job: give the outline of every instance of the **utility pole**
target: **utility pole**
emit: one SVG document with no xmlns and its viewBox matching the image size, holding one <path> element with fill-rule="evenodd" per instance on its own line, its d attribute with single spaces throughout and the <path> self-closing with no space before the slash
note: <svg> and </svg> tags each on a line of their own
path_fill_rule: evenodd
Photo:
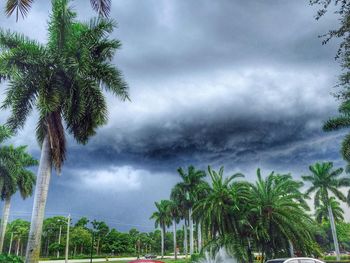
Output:
<svg viewBox="0 0 350 263">
<path fill-rule="evenodd" d="M 13 239 L 13 232 L 11 232 L 10 244 L 9 247 L 8 254 L 11 254 L 12 245 Z"/>
<path fill-rule="evenodd" d="M 91 242 L 90 255 L 90 263 L 92 263 L 93 251 L 94 237 L 94 232 L 92 229 L 92 238 Z"/>
<path fill-rule="evenodd" d="M 59 246 L 61 243 L 61 238 L 62 226 L 61 224 L 59 230 L 59 235 L 58 242 Z M 59 247 L 57 251 L 57 258 L 59 258 L 60 254 L 60 245 Z"/>
<path fill-rule="evenodd" d="M 69 239 L 70 223 L 70 215 L 69 213 L 67 220 L 67 236 L 66 241 L 65 256 L 65 263 L 68 263 L 69 247 Z"/>
</svg>

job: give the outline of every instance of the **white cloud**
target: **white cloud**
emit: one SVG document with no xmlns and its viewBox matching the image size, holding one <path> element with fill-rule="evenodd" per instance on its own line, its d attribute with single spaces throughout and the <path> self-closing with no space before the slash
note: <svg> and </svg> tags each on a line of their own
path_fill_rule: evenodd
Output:
<svg viewBox="0 0 350 263">
<path fill-rule="evenodd" d="M 105 169 L 91 170 L 81 170 L 76 172 L 78 175 L 79 180 L 76 183 L 80 185 L 82 188 L 95 191 L 106 191 L 121 192 L 137 190 L 141 188 L 142 177 L 149 174 L 146 170 L 136 169 L 130 166 L 113 166 Z M 76 187 L 77 185 L 73 186 Z"/>
</svg>

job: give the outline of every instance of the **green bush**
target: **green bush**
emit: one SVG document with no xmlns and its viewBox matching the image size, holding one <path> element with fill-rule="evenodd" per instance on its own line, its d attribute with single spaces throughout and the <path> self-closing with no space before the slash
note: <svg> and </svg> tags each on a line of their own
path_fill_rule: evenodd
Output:
<svg viewBox="0 0 350 263">
<path fill-rule="evenodd" d="M 23 261 L 20 257 L 9 255 L 1 254 L 0 257 L 0 263 L 23 263 Z"/>
</svg>

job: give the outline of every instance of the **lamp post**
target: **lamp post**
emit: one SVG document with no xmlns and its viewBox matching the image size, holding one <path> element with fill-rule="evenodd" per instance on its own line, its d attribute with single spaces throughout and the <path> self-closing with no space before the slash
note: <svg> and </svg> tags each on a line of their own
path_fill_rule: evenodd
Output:
<svg viewBox="0 0 350 263">
<path fill-rule="evenodd" d="M 70 223 L 70 215 L 69 213 L 67 220 L 67 236 L 66 241 L 65 256 L 65 263 L 68 263 L 69 246 L 69 239 Z"/>
<path fill-rule="evenodd" d="M 94 232 L 92 229 L 92 237 L 91 241 L 90 256 L 90 263 L 92 263 L 93 251 L 94 236 Z"/>
<path fill-rule="evenodd" d="M 59 258 L 60 254 L 60 249 L 61 239 L 62 225 L 60 225 L 59 229 L 59 233 L 58 244 L 59 244 L 57 252 L 57 258 Z M 58 220 L 59 223 L 61 220 Z"/>
</svg>

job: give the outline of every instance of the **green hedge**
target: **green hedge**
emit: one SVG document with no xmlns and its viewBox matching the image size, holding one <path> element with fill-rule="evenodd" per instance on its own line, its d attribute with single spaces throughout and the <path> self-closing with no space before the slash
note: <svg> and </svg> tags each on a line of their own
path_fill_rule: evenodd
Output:
<svg viewBox="0 0 350 263">
<path fill-rule="evenodd" d="M 9 255 L 1 254 L 0 257 L 0 263 L 23 263 L 23 261 L 20 257 Z"/>
<path fill-rule="evenodd" d="M 336 261 L 336 256 L 325 256 L 324 259 L 326 261 Z M 350 256 L 348 255 L 341 255 L 340 260 L 341 258 L 341 261 L 345 260 L 350 261 Z"/>
</svg>

